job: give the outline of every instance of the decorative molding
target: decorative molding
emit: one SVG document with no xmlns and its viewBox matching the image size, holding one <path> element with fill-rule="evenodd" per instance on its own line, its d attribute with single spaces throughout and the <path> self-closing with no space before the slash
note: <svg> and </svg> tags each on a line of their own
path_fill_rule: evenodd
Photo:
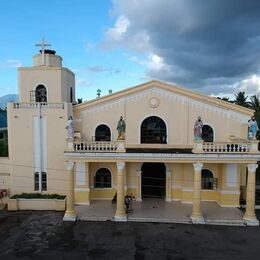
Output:
<svg viewBox="0 0 260 260">
<path fill-rule="evenodd" d="M 75 163 L 70 161 L 69 161 L 65 163 L 65 166 L 68 171 L 72 171 Z"/>
<path fill-rule="evenodd" d="M 167 177 L 171 177 L 172 176 L 172 172 L 170 171 L 166 171 L 166 175 Z"/>
<path fill-rule="evenodd" d="M 202 170 L 203 164 L 203 163 L 196 162 L 198 163 L 193 163 L 194 171 L 196 172 L 200 172 Z"/>
<path fill-rule="evenodd" d="M 193 192 L 195 190 L 192 188 L 183 188 L 182 191 L 185 192 Z"/>
<path fill-rule="evenodd" d="M 154 86 L 142 91 L 138 91 L 134 93 L 130 94 L 126 94 L 126 95 L 120 98 L 112 100 L 106 101 L 103 103 L 94 105 L 88 108 L 82 110 L 82 114 L 93 114 L 107 110 L 113 108 L 122 106 L 128 103 L 138 102 L 140 99 L 145 98 L 151 97 L 149 101 L 149 105 L 153 108 L 158 107 L 160 103 L 154 102 L 155 101 L 154 97 L 160 101 L 160 99 L 167 99 L 179 104 L 184 105 L 188 105 L 192 108 L 198 109 L 202 112 L 207 111 L 212 115 L 230 119 L 242 123 L 247 124 L 248 120 L 248 115 L 238 112 L 234 111 L 229 108 L 220 107 L 218 104 L 209 104 L 209 101 L 205 101 L 205 102 L 197 100 L 191 97 L 187 94 L 178 94 L 173 91 L 168 90 L 164 89 L 159 86 L 156 86 L 156 82 Z"/>
<path fill-rule="evenodd" d="M 247 164 L 248 172 L 252 173 L 256 173 L 255 172 L 258 166 L 258 164 Z"/>
<path fill-rule="evenodd" d="M 182 189 L 184 187 L 181 185 L 173 184 L 172 187 L 172 189 Z"/>
<path fill-rule="evenodd" d="M 78 192 L 88 192 L 91 190 L 88 188 L 75 188 L 75 191 Z"/>
<path fill-rule="evenodd" d="M 240 193 L 240 191 L 236 190 L 222 190 L 218 192 L 221 194 L 226 194 L 239 195 Z"/>
<path fill-rule="evenodd" d="M 159 98 L 155 97 L 153 97 L 149 99 L 149 105 L 151 108 L 155 108 L 159 107 L 160 103 L 160 102 Z"/>
<path fill-rule="evenodd" d="M 146 159 L 158 161 L 178 160 L 185 161 L 203 161 L 205 162 L 214 160 L 218 161 L 221 160 L 229 162 L 231 160 L 233 163 L 234 159 L 238 163 L 244 163 L 243 160 L 252 162 L 260 160 L 260 155 L 254 154 L 196 154 L 189 154 L 175 153 L 171 154 L 163 153 L 112 153 L 114 152 L 108 153 L 93 153 L 89 152 L 85 153 L 79 152 L 64 152 L 64 158 L 73 158 L 82 159 L 87 158 L 91 160 L 98 159 L 108 159 L 112 161 L 119 160 L 136 160 L 140 159 L 142 161 Z"/>
<path fill-rule="evenodd" d="M 117 162 L 117 169 L 119 170 L 123 170 L 125 167 L 125 162 Z"/>
<path fill-rule="evenodd" d="M 138 177 L 141 177 L 142 171 L 143 170 L 136 170 L 136 173 Z"/>
</svg>

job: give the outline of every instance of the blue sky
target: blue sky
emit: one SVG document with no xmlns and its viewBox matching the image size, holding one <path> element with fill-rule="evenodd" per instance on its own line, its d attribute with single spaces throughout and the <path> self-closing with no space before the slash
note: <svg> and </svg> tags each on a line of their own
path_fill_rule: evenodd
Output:
<svg viewBox="0 0 260 260">
<path fill-rule="evenodd" d="M 106 0 L 90 0 L 60 1 L 56 0 L 40 1 L 31 0 L 21 1 L 10 1 L 0 0 L 0 7 L 1 12 L 0 19 L 1 28 L 0 33 L 0 96 L 10 93 L 18 93 L 17 78 L 17 66 L 32 66 L 32 56 L 39 51 L 34 45 L 40 41 L 43 36 L 52 45 L 51 48 L 56 50 L 57 54 L 63 56 L 63 65 L 74 71 L 76 75 L 76 87 L 77 97 L 82 97 L 84 100 L 94 98 L 99 87 L 102 91 L 101 94 L 107 94 L 109 89 L 118 90 L 131 85 L 138 84 L 143 74 L 143 68 L 135 64 L 127 59 L 127 54 L 121 49 L 107 50 L 100 46 L 106 29 L 112 26 L 116 18 L 111 16 L 110 12 L 112 5 L 110 1 Z"/>
<path fill-rule="evenodd" d="M 202 0 L 144 0 L 140 1 L 132 0 L 52 0 L 38 1 L 0 0 L 0 96 L 11 93 L 18 93 L 17 78 L 17 66 L 32 66 L 32 56 L 39 51 L 34 45 L 44 37 L 56 52 L 63 57 L 63 65 L 74 71 L 76 75 L 76 89 L 77 97 L 86 100 L 95 98 L 97 88 L 102 89 L 101 95 L 107 94 L 110 88 L 114 92 L 152 79 L 156 79 L 173 83 L 209 95 L 230 96 L 239 91 L 245 91 L 250 95 L 258 93 L 260 89 L 260 1 L 228 0 L 224 1 L 210 0 L 206 2 Z"/>
</svg>

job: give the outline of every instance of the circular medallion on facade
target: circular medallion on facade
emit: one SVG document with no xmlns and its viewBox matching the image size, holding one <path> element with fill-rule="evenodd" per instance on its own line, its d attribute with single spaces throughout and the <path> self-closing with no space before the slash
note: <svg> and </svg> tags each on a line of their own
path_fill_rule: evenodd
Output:
<svg viewBox="0 0 260 260">
<path fill-rule="evenodd" d="M 151 97 L 149 101 L 150 107 L 155 108 L 157 108 L 159 106 L 160 102 L 160 100 L 156 97 L 152 97 L 152 99 Z"/>
</svg>

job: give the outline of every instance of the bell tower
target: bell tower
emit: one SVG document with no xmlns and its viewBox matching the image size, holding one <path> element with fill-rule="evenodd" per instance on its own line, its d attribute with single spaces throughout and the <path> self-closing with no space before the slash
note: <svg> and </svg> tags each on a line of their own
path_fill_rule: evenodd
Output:
<svg viewBox="0 0 260 260">
<path fill-rule="evenodd" d="M 33 67 L 22 67 L 18 69 L 19 94 L 20 98 L 20 102 L 32 103 L 33 102 L 56 103 L 75 103 L 75 77 L 74 73 L 70 70 L 62 66 L 62 59 L 54 50 L 46 49 L 46 47 L 52 46 L 49 44 L 47 44 L 43 38 L 41 43 L 34 45 L 41 48 L 38 54 L 33 56 Z"/>
<path fill-rule="evenodd" d="M 69 116 L 73 116 L 73 105 L 75 98 L 75 76 L 73 72 L 62 66 L 62 58 L 54 51 L 45 48 L 51 45 L 47 43 L 43 40 L 36 46 L 41 48 L 39 53 L 33 56 L 33 65 L 30 67 L 23 67 L 18 69 L 19 94 L 20 98 L 19 102 L 11 103 L 8 104 L 8 128 L 9 150 L 9 156 L 11 164 L 10 174 L 11 178 L 11 194 L 26 192 L 41 192 L 66 194 L 66 190 L 58 180 L 64 180 L 63 170 L 66 161 L 64 157 L 64 151 L 67 147 L 67 143 L 66 139 L 67 135 L 66 124 Z"/>
</svg>

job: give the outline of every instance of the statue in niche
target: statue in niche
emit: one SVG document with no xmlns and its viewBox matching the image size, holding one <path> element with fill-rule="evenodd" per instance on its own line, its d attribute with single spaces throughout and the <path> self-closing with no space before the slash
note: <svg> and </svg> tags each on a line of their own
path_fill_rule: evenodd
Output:
<svg viewBox="0 0 260 260">
<path fill-rule="evenodd" d="M 203 123 L 200 116 L 199 115 L 196 121 L 195 120 L 194 129 L 194 139 L 197 140 L 202 140 L 202 133 Z"/>
<path fill-rule="evenodd" d="M 255 140 L 256 138 L 257 131 L 259 130 L 257 123 L 254 116 L 252 116 L 250 120 L 248 122 L 248 139 L 251 140 Z"/>
<path fill-rule="evenodd" d="M 73 120 L 72 116 L 69 116 L 66 127 L 65 127 L 67 130 L 67 138 L 73 139 L 74 137 L 74 127 Z"/>
<path fill-rule="evenodd" d="M 119 121 L 118 122 L 117 126 L 118 134 L 118 138 L 116 139 L 121 140 L 125 140 L 125 134 L 126 124 L 124 120 L 123 121 L 123 116 L 121 116 Z"/>
</svg>

